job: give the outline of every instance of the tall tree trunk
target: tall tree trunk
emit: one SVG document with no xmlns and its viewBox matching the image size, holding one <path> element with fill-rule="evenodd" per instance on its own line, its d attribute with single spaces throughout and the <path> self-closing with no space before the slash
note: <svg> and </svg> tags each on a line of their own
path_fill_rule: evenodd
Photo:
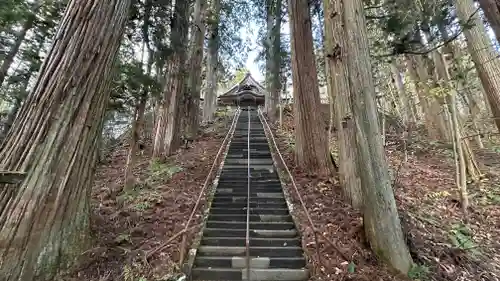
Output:
<svg viewBox="0 0 500 281">
<path fill-rule="evenodd" d="M 360 173 L 364 202 L 364 229 L 372 249 L 379 258 L 389 263 L 392 267 L 405 274 L 409 271 L 412 265 L 412 260 L 404 240 L 390 179 L 388 171 L 388 166 L 380 136 L 375 97 L 375 89 L 372 77 L 366 23 L 363 4 L 363 0 L 344 0 L 344 24 L 347 37 L 347 55 L 350 91 L 353 110 L 353 117 L 356 130 L 358 154 L 358 165 Z"/>
<path fill-rule="evenodd" d="M 187 55 L 186 48 L 188 36 L 189 14 L 189 1 L 178 1 L 175 5 L 175 15 L 173 21 L 171 39 L 173 52 L 174 52 L 172 60 L 171 70 L 163 92 L 170 92 L 170 101 L 168 109 L 165 113 L 167 114 L 166 121 L 167 121 L 165 137 L 164 150 L 166 157 L 172 154 L 179 148 L 180 144 L 181 130 L 180 131 L 181 120 L 183 116 L 182 108 L 184 108 L 183 104 L 183 97 L 185 89 L 186 77 L 186 69 Z"/>
<path fill-rule="evenodd" d="M 496 126 L 500 131 L 500 79 L 497 74 L 500 73 L 500 61 L 487 34 L 473 1 L 471 0 L 456 0 L 457 16 L 463 21 L 468 21 L 475 26 L 467 28 L 463 31 L 467 41 L 468 49 L 476 68 L 489 102 Z"/>
<path fill-rule="evenodd" d="M 26 20 L 13 45 L 9 51 L 3 59 L 2 65 L 0 67 L 0 86 L 2 85 L 6 77 L 11 65 L 13 62 L 15 57 L 19 51 L 28 31 L 33 27 L 36 17 L 34 14 L 30 14 Z"/>
<path fill-rule="evenodd" d="M 6 281 L 29 280 L 52 280 L 57 271 L 72 265 L 89 244 L 89 202 L 94 170 L 97 156 L 97 142 L 102 130 L 104 114 L 109 97 L 110 73 L 117 53 L 128 16 L 130 1 L 118 0 L 105 1 L 95 0 L 80 1 L 72 0 L 68 5 L 53 44 L 43 65 L 33 91 L 23 105 L 0 151 L 0 166 L 7 170 L 27 172 L 24 181 L 17 187 L 1 187 L 0 242 L 0 253 L 3 262 L 0 268 L 0 274 Z"/>
<path fill-rule="evenodd" d="M 291 43 L 291 47 L 292 53 L 291 57 L 294 101 L 294 112 L 296 139 L 296 154 L 298 164 L 307 172 L 328 175 L 334 172 L 333 166 L 329 156 L 328 146 L 321 120 L 320 112 L 320 99 L 317 74 L 313 46 L 311 24 L 311 19 L 307 0 L 289 0 L 289 8 Z"/>
<path fill-rule="evenodd" d="M 453 91 L 450 97 L 451 105 L 450 103 L 452 118 L 453 130 L 452 130 L 454 139 L 453 140 L 455 156 L 456 180 L 456 184 L 459 191 L 461 202 L 463 212 L 466 217 L 467 213 L 468 203 L 467 186 L 467 182 L 466 169 L 467 169 L 463 143 L 461 131 L 457 112 L 456 93 L 457 92 Z"/>
<path fill-rule="evenodd" d="M 165 156 L 164 148 L 165 138 L 166 137 L 167 115 L 164 113 L 168 110 L 170 102 L 170 97 L 171 93 L 165 91 L 162 98 L 158 102 L 155 109 L 156 115 L 155 119 L 154 131 L 155 131 L 154 135 L 155 137 L 153 145 L 153 150 L 152 159 L 159 159 Z M 164 74 L 164 78 L 161 80 L 166 80 L 170 74 L 173 65 L 171 62 L 172 56 L 169 56 L 167 62 L 167 69 Z M 162 87 L 165 88 L 165 83 L 161 83 Z"/>
<path fill-rule="evenodd" d="M 343 193 L 349 203 L 360 211 L 363 203 L 358 169 L 356 162 L 357 157 L 356 152 L 356 137 L 354 124 L 352 119 L 351 104 L 349 97 L 349 81 L 347 65 L 347 35 L 343 27 L 343 4 L 341 0 L 324 0 L 325 28 L 325 47 L 327 82 L 328 91 L 336 114 L 334 114 L 335 124 L 337 131 L 339 150 L 340 154 L 339 171 L 340 184 L 343 189 Z"/>
<path fill-rule="evenodd" d="M 146 109 L 147 97 L 148 93 L 145 88 L 136 106 L 134 114 L 134 118 L 132 122 L 131 134 L 129 143 L 129 147 L 127 160 L 125 168 L 125 189 L 129 190 L 133 188 L 135 183 L 135 178 L 133 174 L 133 169 L 135 165 L 135 160 L 137 152 L 139 148 L 140 132 L 143 127 L 145 110 Z"/>
<path fill-rule="evenodd" d="M 278 116 L 278 108 L 281 86 L 280 84 L 281 80 L 280 74 L 281 66 L 281 18 L 282 0 L 271 1 L 273 0 L 266 0 L 267 33 L 267 37 L 265 46 L 266 50 L 266 85 L 267 91 L 265 108 L 268 116 L 271 120 L 275 120 Z"/>
<path fill-rule="evenodd" d="M 434 139 L 450 140 L 449 132 L 450 132 L 445 119 L 443 116 L 443 111 L 441 105 L 436 98 L 431 95 L 431 88 L 428 83 L 429 79 L 428 66 L 428 58 L 417 55 L 412 55 L 408 61 L 412 66 L 409 72 L 419 95 L 420 103 L 423 109 L 426 121 L 426 126 L 429 136 Z"/>
<path fill-rule="evenodd" d="M 488 21 L 496 36 L 498 42 L 500 43 L 500 0 L 479 0 L 479 4 L 484 13 L 484 14 Z"/>
<path fill-rule="evenodd" d="M 196 0 L 194 10 L 194 25 L 191 37 L 191 41 L 190 45 L 191 49 L 189 68 L 190 68 L 188 77 L 185 106 L 185 133 L 192 138 L 196 137 L 198 133 L 201 85 L 202 81 L 201 76 L 201 68 L 203 57 L 203 46 L 205 35 L 205 22 L 206 0 Z"/>
<path fill-rule="evenodd" d="M 163 135 L 163 141 L 157 143 L 155 139 L 154 157 L 163 159 L 172 154 L 180 147 L 180 128 L 183 112 L 181 111 L 185 86 L 186 69 L 185 65 L 186 61 L 186 50 L 185 46 L 187 46 L 189 1 L 177 1 L 175 5 L 175 12 L 171 27 L 171 43 L 173 51 L 169 61 L 169 70 L 167 73 L 168 77 L 163 90 L 164 94 L 163 105 L 161 108 L 161 117 L 157 124 L 158 132 Z"/>
<path fill-rule="evenodd" d="M 479 133 L 477 116 L 481 110 L 474 96 L 468 89 L 467 81 L 461 77 L 460 73 L 466 72 L 461 65 L 455 61 L 462 51 L 462 50 L 455 45 L 454 42 L 449 42 L 449 35 L 444 24 L 442 22 L 438 27 L 444 41 L 448 42 L 442 49 L 443 61 L 443 67 L 445 71 L 447 84 L 454 77 L 457 85 L 457 92 L 458 92 L 469 109 L 469 113 L 471 118 L 472 129 L 478 134 L 474 138 L 479 148 L 484 148 L 484 146 Z"/>
<path fill-rule="evenodd" d="M 144 118 L 149 92 L 149 85 L 146 84 L 141 86 L 143 88 L 138 99 L 136 102 L 132 123 L 127 160 L 125 167 L 125 172 L 124 176 L 125 180 L 125 190 L 131 190 L 135 184 L 135 178 L 133 174 L 133 168 L 135 167 L 136 155 L 139 149 L 140 133 L 144 126 Z M 146 74 L 149 78 L 151 76 L 153 60 L 153 52 L 149 45 L 149 35 L 152 0 L 146 0 L 144 4 L 144 10 L 142 30 L 142 35 L 144 39 L 141 54 L 141 61 L 143 66 L 146 66 Z M 144 57 L 146 53 L 146 48 L 148 51 L 148 59 L 146 63 L 144 61 Z"/>
<path fill-rule="evenodd" d="M 459 118 L 458 105 L 456 97 L 458 93 L 451 82 L 449 70 L 450 61 L 452 57 L 452 53 L 447 55 L 450 59 L 446 60 L 440 51 L 435 51 L 436 56 L 435 60 L 436 70 L 439 79 L 441 80 L 444 87 L 451 90 L 446 97 L 451 117 L 451 127 L 457 154 L 460 161 L 458 161 L 457 172 L 460 171 L 459 176 L 464 179 L 457 181 L 457 186 L 459 186 L 460 190 L 465 189 L 466 191 L 466 169 L 475 183 L 478 182 L 480 172 L 474 156 L 473 151 L 469 149 L 469 140 L 462 140 L 463 132 L 463 127 L 461 119 L 466 119 L 464 118 Z M 450 52 L 451 48 L 445 48 L 444 51 Z M 466 202 L 468 198 L 465 198 L 462 202 Z M 465 184 L 460 183 L 465 181 Z"/>
<path fill-rule="evenodd" d="M 207 88 L 205 92 L 203 115 L 203 121 L 212 121 L 216 110 L 217 94 L 217 83 L 218 61 L 218 56 L 220 41 L 219 28 L 221 4 L 219 0 L 213 0 L 210 9 L 210 15 L 208 31 L 209 35 L 208 42 L 207 71 L 207 79 L 206 77 Z"/>
<path fill-rule="evenodd" d="M 272 52 L 270 69 L 271 73 L 270 82 L 271 84 L 270 91 L 268 94 L 270 103 L 268 109 L 267 114 L 271 120 L 276 120 L 278 113 L 277 107 L 279 103 L 281 87 L 281 79 L 280 75 L 281 65 L 281 18 L 282 0 L 276 0 L 275 6 L 273 8 L 273 26 L 271 32 L 272 39 L 271 54 Z"/>
<path fill-rule="evenodd" d="M 400 69 L 395 58 L 390 65 L 393 76 L 394 86 L 395 84 L 398 94 L 398 99 L 400 106 L 401 113 L 403 118 L 404 125 L 407 126 L 415 122 L 415 117 L 412 110 L 411 106 L 410 101 L 406 92 L 403 80 L 401 74 Z"/>
<path fill-rule="evenodd" d="M 273 106 L 272 94 L 272 75 L 273 75 L 272 71 L 273 67 L 272 68 L 273 58 L 273 49 L 272 51 L 273 42 L 272 38 L 273 34 L 273 13 L 272 15 L 273 0 L 265 0 L 266 18 L 266 37 L 264 42 L 265 60 L 265 85 L 267 93 L 265 97 L 265 113 L 269 112 L 269 108 Z"/>
</svg>

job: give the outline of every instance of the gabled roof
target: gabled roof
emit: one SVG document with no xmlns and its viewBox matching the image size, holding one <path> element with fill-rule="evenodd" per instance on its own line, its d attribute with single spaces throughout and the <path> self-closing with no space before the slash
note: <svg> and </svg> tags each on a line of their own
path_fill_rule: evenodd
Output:
<svg viewBox="0 0 500 281">
<path fill-rule="evenodd" d="M 226 97 L 238 95 L 239 91 L 248 91 L 248 89 L 244 89 L 250 87 L 255 87 L 257 91 L 252 91 L 258 96 L 264 96 L 265 90 L 265 88 L 258 82 L 253 78 L 249 72 L 247 72 L 245 76 L 241 80 L 227 91 L 218 97 Z"/>
</svg>

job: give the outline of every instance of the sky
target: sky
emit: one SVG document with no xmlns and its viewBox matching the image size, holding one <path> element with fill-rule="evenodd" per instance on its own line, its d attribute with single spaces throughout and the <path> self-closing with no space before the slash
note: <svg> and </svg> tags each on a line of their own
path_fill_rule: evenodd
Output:
<svg viewBox="0 0 500 281">
<path fill-rule="evenodd" d="M 248 54 L 248 57 L 246 63 L 246 67 L 250 72 L 253 77 L 258 81 L 264 81 L 264 74 L 260 72 L 257 63 L 255 63 L 255 59 L 257 58 L 259 49 L 255 48 L 258 46 L 257 39 L 257 33 L 258 27 L 254 21 L 250 21 L 248 26 L 244 27 L 240 29 L 240 34 L 242 38 L 249 38 L 251 43 L 251 50 Z M 281 25 L 281 34 L 287 36 L 289 35 L 289 26 L 287 20 Z"/>
<path fill-rule="evenodd" d="M 257 27 L 255 23 L 251 22 L 249 25 L 240 29 L 240 36 L 243 38 L 249 38 L 251 43 L 251 50 L 248 54 L 248 56 L 245 67 L 249 70 L 252 76 L 258 81 L 264 81 L 264 74 L 260 72 L 257 64 L 255 61 L 258 55 L 257 42 Z"/>
<path fill-rule="evenodd" d="M 258 81 L 263 81 L 264 79 L 264 75 L 260 72 L 256 63 L 255 62 L 256 57 L 257 59 L 258 52 L 257 50 L 253 50 L 249 52 L 248 57 L 246 63 L 246 67 L 250 72 L 252 76 L 253 77 Z"/>
</svg>

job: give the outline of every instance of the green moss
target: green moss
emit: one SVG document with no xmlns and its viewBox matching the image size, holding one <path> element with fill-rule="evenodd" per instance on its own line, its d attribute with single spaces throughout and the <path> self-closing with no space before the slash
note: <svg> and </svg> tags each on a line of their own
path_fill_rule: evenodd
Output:
<svg viewBox="0 0 500 281">
<path fill-rule="evenodd" d="M 183 168 L 179 166 L 174 164 L 166 163 L 156 160 L 155 160 L 151 163 L 150 168 L 150 174 L 149 181 L 154 181 L 152 182 L 158 181 L 167 180 L 177 173 L 182 171 L 184 169 Z"/>
<path fill-rule="evenodd" d="M 418 280 L 422 281 L 427 280 L 430 278 L 428 277 L 430 272 L 428 267 L 424 265 L 420 265 L 414 264 L 408 273 L 408 277 L 413 280 Z"/>
</svg>

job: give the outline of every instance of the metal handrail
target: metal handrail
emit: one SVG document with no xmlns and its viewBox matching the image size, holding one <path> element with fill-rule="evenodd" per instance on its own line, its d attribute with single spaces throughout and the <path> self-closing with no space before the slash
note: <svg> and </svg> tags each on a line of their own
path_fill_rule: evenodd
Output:
<svg viewBox="0 0 500 281">
<path fill-rule="evenodd" d="M 249 247 L 250 241 L 249 237 L 250 209 L 250 184 L 251 180 L 250 159 L 251 159 L 250 154 L 250 144 L 251 122 L 251 118 L 250 107 L 247 108 L 248 114 L 248 122 L 247 145 L 247 203 L 246 226 L 246 256 L 247 276 L 247 280 L 250 281 L 250 262 Z"/>
<path fill-rule="evenodd" d="M 302 198 L 299 191 L 296 183 L 278 147 L 271 129 L 267 121 L 262 114 L 262 112 L 259 107 L 258 112 L 259 120 L 264 124 L 268 130 L 275 149 L 290 179 L 290 180 L 305 214 L 310 227 L 314 234 L 315 243 L 316 247 L 316 253 L 320 262 L 322 263 L 321 259 L 321 255 L 319 251 L 318 234 L 319 234 L 342 256 L 346 261 L 350 261 L 347 257 L 333 242 L 318 231 L 314 224 Z"/>
<path fill-rule="evenodd" d="M 236 113 L 233 118 L 232 124 L 222 143 L 219 149 L 209 172 L 206 178 L 202 188 L 200 192 L 194 207 L 193 208 L 188 220 L 186 223 L 185 227 L 182 231 L 182 240 L 180 248 L 180 252 L 179 265 L 182 266 L 184 259 L 186 245 L 187 235 L 187 231 L 197 209 L 200 203 L 202 197 L 209 183 L 211 176 L 216 165 L 218 161 L 219 157 L 223 150 L 230 135 L 232 136 L 234 133 L 236 122 L 241 112 L 240 106 L 238 107 Z"/>
</svg>

